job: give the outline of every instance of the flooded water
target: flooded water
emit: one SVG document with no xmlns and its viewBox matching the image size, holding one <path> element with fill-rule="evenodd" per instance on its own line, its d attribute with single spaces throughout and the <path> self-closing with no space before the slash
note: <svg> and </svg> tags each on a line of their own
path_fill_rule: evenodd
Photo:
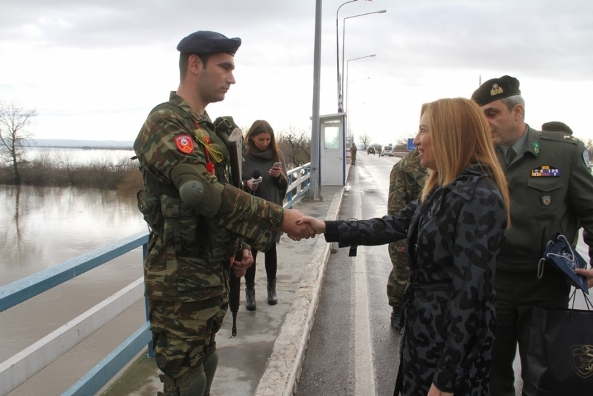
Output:
<svg viewBox="0 0 593 396">
<path fill-rule="evenodd" d="M 74 188 L 52 188 L 0 186 L 0 225 L 0 285 L 4 285 L 78 256 L 146 229 L 145 224 L 136 206 L 135 197 L 122 197 L 111 191 L 86 190 Z M 142 252 L 140 247 L 133 251 L 6 311 L 0 313 L 0 363 L 29 346 L 142 276 Z M 38 394 L 60 395 L 141 325 L 145 319 L 142 300 L 93 336 L 11 393 L 10 396 Z"/>
</svg>

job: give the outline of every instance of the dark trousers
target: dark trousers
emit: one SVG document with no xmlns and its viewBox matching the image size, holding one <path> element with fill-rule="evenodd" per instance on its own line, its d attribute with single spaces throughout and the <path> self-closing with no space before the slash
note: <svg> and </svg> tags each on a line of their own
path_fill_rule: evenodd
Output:
<svg viewBox="0 0 593 396">
<path fill-rule="evenodd" d="M 276 278 L 277 270 L 277 255 L 276 244 L 274 244 L 268 251 L 264 253 L 265 257 L 265 267 L 268 280 Z M 245 283 L 254 283 L 255 279 L 256 267 L 256 261 L 258 250 L 252 249 L 253 260 L 253 265 L 247 269 L 245 276 Z"/>
<path fill-rule="evenodd" d="M 495 288 L 497 295 L 497 305 L 496 310 L 497 324 L 492 354 L 492 368 L 490 380 L 491 396 L 515 396 L 513 363 L 518 342 L 522 368 L 526 367 L 526 352 L 529 339 L 529 330 L 532 308 L 535 305 L 558 308 L 566 308 L 568 303 L 570 288 L 568 281 L 561 273 L 546 265 L 542 279 L 538 279 L 536 272 L 513 272 L 497 270 L 495 280 Z"/>
</svg>

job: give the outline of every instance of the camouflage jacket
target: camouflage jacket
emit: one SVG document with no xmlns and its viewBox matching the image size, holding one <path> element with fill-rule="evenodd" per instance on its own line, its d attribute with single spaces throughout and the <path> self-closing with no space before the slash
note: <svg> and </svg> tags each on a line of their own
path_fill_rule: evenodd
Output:
<svg viewBox="0 0 593 396">
<path fill-rule="evenodd" d="M 403 394 L 426 394 L 433 382 L 440 390 L 467 395 L 479 395 L 488 394 L 491 353 L 495 323 L 495 302 L 494 279 L 496 263 L 504 237 L 507 217 L 502 198 L 494 183 L 480 166 L 472 165 L 465 169 L 452 183 L 438 188 L 423 202 L 414 201 L 396 215 L 361 221 L 326 221 L 326 241 L 338 241 L 341 248 L 352 244 L 379 245 L 407 238 L 407 254 L 411 272 L 404 303 L 405 330 L 402 341 Z"/>
<path fill-rule="evenodd" d="M 394 215 L 408 205 L 411 201 L 415 200 L 419 197 L 428 174 L 428 170 L 420 165 L 420 160 L 418 154 L 418 150 L 413 150 L 394 165 L 391 171 L 389 188 L 387 214 Z M 393 264 L 396 265 L 398 260 L 405 262 L 405 240 L 394 242 L 389 244 L 389 253 Z"/>
<path fill-rule="evenodd" d="M 227 295 L 230 258 L 233 254 L 233 245 L 238 235 L 242 235 L 262 251 L 274 244 L 275 231 L 280 227 L 283 217 L 282 207 L 251 196 L 228 184 L 230 178 L 228 163 L 228 151 L 222 140 L 214 131 L 214 127 L 207 114 L 199 115 L 192 110 L 187 102 L 173 92 L 167 106 L 158 106 L 149 115 L 134 143 L 134 148 L 143 172 L 145 189 L 139 192 L 139 207 L 151 229 L 147 253 L 144 264 L 146 289 L 145 294 L 148 298 L 184 302 L 194 301 Z M 218 213 L 209 219 L 198 215 L 196 211 L 181 202 L 178 192 L 171 179 L 171 171 L 180 164 L 205 164 L 209 162 L 214 166 L 214 174 L 209 174 L 211 183 L 224 183 L 223 204 Z M 192 117 L 193 126 L 176 111 L 172 111 L 170 105 L 177 106 Z"/>
</svg>

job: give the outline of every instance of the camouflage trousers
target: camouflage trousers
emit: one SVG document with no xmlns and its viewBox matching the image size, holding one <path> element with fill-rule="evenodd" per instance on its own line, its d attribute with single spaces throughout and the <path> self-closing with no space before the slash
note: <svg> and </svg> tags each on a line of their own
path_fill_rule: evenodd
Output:
<svg viewBox="0 0 593 396">
<path fill-rule="evenodd" d="M 221 327 L 226 312 L 228 308 L 228 298 L 224 296 L 195 302 L 174 302 L 150 300 L 150 329 L 152 333 L 154 351 L 156 364 L 166 377 L 165 388 L 174 380 L 178 380 L 185 374 L 196 369 L 200 370 L 205 358 L 216 350 L 215 335 Z"/>
<path fill-rule="evenodd" d="M 392 263 L 392 269 L 389 275 L 387 286 L 387 293 L 389 305 L 393 307 L 399 307 L 402 305 L 405 288 L 409 277 L 410 271 L 407 261 L 406 252 L 406 241 L 404 240 L 388 244 L 389 253 Z"/>
</svg>

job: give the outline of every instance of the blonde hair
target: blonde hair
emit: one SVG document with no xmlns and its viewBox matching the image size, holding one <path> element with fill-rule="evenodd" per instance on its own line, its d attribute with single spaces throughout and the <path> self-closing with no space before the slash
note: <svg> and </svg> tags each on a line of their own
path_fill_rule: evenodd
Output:
<svg viewBox="0 0 593 396">
<path fill-rule="evenodd" d="M 497 159 L 491 137 L 490 129 L 483 113 L 480 108 L 474 101 L 462 98 L 447 98 L 424 104 L 421 110 L 421 116 L 426 114 L 429 121 L 429 129 L 436 166 L 436 170 L 429 170 L 429 175 L 421 195 L 421 200 L 425 200 L 430 192 L 437 186 L 443 186 L 450 183 L 461 174 L 466 167 L 473 164 L 480 164 L 485 171 L 492 177 L 502 196 L 507 213 L 507 228 L 510 228 L 510 198 L 506 178 Z"/>
<path fill-rule="evenodd" d="M 271 148 L 273 155 L 274 162 L 283 162 L 283 157 L 281 153 L 275 138 L 275 134 L 273 129 L 269 123 L 264 120 L 256 120 L 252 125 L 247 133 L 245 138 L 246 142 L 246 156 L 258 150 L 252 139 L 261 134 L 266 133 L 270 135 L 271 139 L 269 147 Z M 283 165 L 282 170 L 282 174 L 285 179 L 287 179 L 286 170 Z"/>
</svg>

